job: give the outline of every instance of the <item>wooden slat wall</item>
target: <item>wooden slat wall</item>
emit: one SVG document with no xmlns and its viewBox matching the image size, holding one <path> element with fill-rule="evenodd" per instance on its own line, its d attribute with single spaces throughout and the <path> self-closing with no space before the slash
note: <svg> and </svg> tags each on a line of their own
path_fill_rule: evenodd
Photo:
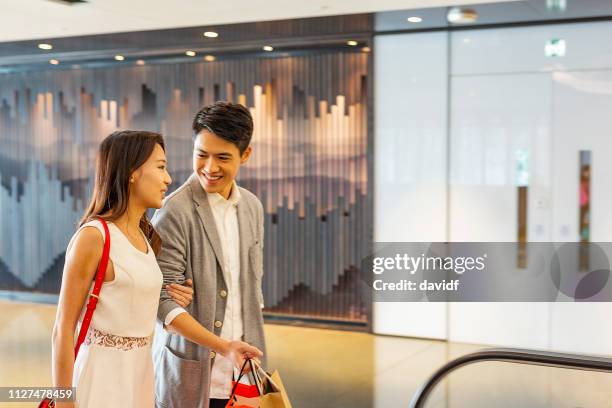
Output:
<svg viewBox="0 0 612 408">
<path fill-rule="evenodd" d="M 273 58 L 239 58 L 216 61 L 8 74 L 0 75 L 0 249 L 0 288 L 56 292 L 59 288 L 65 248 L 90 192 L 96 151 L 100 140 L 116 129 L 143 129 L 161 131 L 166 138 L 169 163 L 176 187 L 191 174 L 191 120 L 200 105 L 211 103 L 217 99 L 229 99 L 246 103 L 255 118 L 252 159 L 241 171 L 239 183 L 261 198 L 266 213 L 265 267 L 264 290 L 267 313 L 358 322 L 366 322 L 368 305 L 359 292 L 359 269 L 361 260 L 369 251 L 372 223 L 367 115 L 369 61 L 368 54 L 358 52 L 328 51 Z"/>
</svg>

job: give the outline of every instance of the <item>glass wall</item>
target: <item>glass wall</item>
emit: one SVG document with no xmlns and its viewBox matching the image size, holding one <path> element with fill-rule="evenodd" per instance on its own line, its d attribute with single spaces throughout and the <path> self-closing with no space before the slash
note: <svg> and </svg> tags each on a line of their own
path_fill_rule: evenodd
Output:
<svg viewBox="0 0 612 408">
<path fill-rule="evenodd" d="M 612 43 L 612 24 L 605 22 L 539 26 L 377 36 L 375 52 L 376 96 L 375 104 L 376 144 L 375 241 L 394 241 L 609 241 L 612 237 L 612 190 L 608 185 L 612 171 Z M 444 338 L 455 341 L 604 354 L 612 354 L 612 325 L 608 323 L 612 305 L 604 303 L 514 303 L 502 304 L 463 303 L 445 305 L 443 310 L 433 310 L 437 305 L 374 305 L 374 330 L 379 333 Z M 384 184 L 391 176 L 405 181 Z M 439 331 L 425 329 L 435 326 L 446 330 Z M 395 109 L 401 110 L 401 114 L 388 114 Z M 385 309 L 384 318 L 375 312 Z M 378 215 L 400 213 L 394 217 Z"/>
</svg>

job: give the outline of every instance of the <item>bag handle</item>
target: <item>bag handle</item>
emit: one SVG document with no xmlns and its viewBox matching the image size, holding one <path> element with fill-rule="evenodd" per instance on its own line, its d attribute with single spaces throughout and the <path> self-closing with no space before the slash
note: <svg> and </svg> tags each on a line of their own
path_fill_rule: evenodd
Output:
<svg viewBox="0 0 612 408">
<path fill-rule="evenodd" d="M 238 377 L 234 382 L 234 384 L 231 391 L 229 399 L 230 401 L 235 399 L 235 392 L 238 384 L 240 380 L 244 374 L 244 370 L 248 362 L 246 358 L 240 370 Z M 234 374 L 232 371 L 232 376 L 233 378 Z"/>
<path fill-rule="evenodd" d="M 261 379 L 258 375 L 256 370 L 255 369 L 254 360 L 249 358 L 250 359 L 248 359 L 253 377 L 260 396 L 264 395 L 263 394 L 263 385 Z"/>
<path fill-rule="evenodd" d="M 110 247 L 110 235 L 107 223 L 101 218 L 97 219 L 100 221 L 104 229 L 105 237 L 102 256 L 98 267 L 92 292 L 89 295 L 89 300 L 87 304 L 87 308 L 82 322 L 74 352 L 76 358 L 80 348 L 85 339 L 87 333 L 95 310 L 98 302 L 101 289 L 104 279 L 109 259 Z"/>
<path fill-rule="evenodd" d="M 263 391 L 261 383 L 261 379 L 258 376 L 255 370 L 255 366 L 251 358 L 246 358 L 240 370 L 238 377 L 234 382 L 230 395 L 229 400 L 231 401 L 236 399 L 235 394 L 237 386 L 241 379 L 246 373 L 244 371 L 248 363 L 251 369 L 251 372 L 253 376 L 259 395 L 263 395 Z M 233 378 L 233 372 L 232 375 Z"/>
<path fill-rule="evenodd" d="M 252 364 L 256 367 L 258 372 L 263 374 L 263 375 L 269 382 L 275 390 L 280 390 L 280 387 L 276 384 L 272 378 L 261 366 L 256 360 L 253 360 Z M 261 378 L 260 381 L 261 383 Z M 262 387 L 263 389 L 263 384 Z"/>
</svg>

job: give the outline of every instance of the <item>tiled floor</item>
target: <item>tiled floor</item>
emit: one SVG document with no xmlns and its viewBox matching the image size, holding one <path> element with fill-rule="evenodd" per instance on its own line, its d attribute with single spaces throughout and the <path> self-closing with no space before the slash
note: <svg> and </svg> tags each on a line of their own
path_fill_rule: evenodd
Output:
<svg viewBox="0 0 612 408">
<path fill-rule="evenodd" d="M 435 369 L 448 360 L 483 347 L 472 345 L 381 336 L 359 333 L 276 325 L 266 325 L 269 366 L 279 370 L 295 408 L 326 407 L 367 408 L 407 407 L 414 392 Z M 565 407 L 569 408 L 612 407 L 612 374 L 578 371 L 491 362 L 464 367 L 449 376 L 449 380 L 437 386 L 428 407 L 513 407 Z M 30 386 L 50 384 L 50 335 L 55 314 L 55 306 L 0 301 L 0 386 Z M 33 404 L 0 403 L 1 408 L 27 407 Z"/>
</svg>

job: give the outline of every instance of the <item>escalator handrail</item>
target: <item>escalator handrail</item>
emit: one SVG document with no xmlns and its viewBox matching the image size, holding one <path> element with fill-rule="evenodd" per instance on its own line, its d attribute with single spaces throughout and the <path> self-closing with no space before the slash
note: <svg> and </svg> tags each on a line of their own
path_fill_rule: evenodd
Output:
<svg viewBox="0 0 612 408">
<path fill-rule="evenodd" d="M 410 406 L 412 408 L 423 408 L 427 399 L 431 392 L 441 379 L 453 371 L 463 366 L 470 364 L 487 361 L 495 361 L 546 366 L 593 371 L 612 372 L 612 359 L 604 357 L 560 353 L 522 349 L 498 348 L 491 348 L 477 351 L 460 357 L 450 361 L 440 368 L 433 374 L 429 378 L 417 391 L 413 397 Z"/>
</svg>

